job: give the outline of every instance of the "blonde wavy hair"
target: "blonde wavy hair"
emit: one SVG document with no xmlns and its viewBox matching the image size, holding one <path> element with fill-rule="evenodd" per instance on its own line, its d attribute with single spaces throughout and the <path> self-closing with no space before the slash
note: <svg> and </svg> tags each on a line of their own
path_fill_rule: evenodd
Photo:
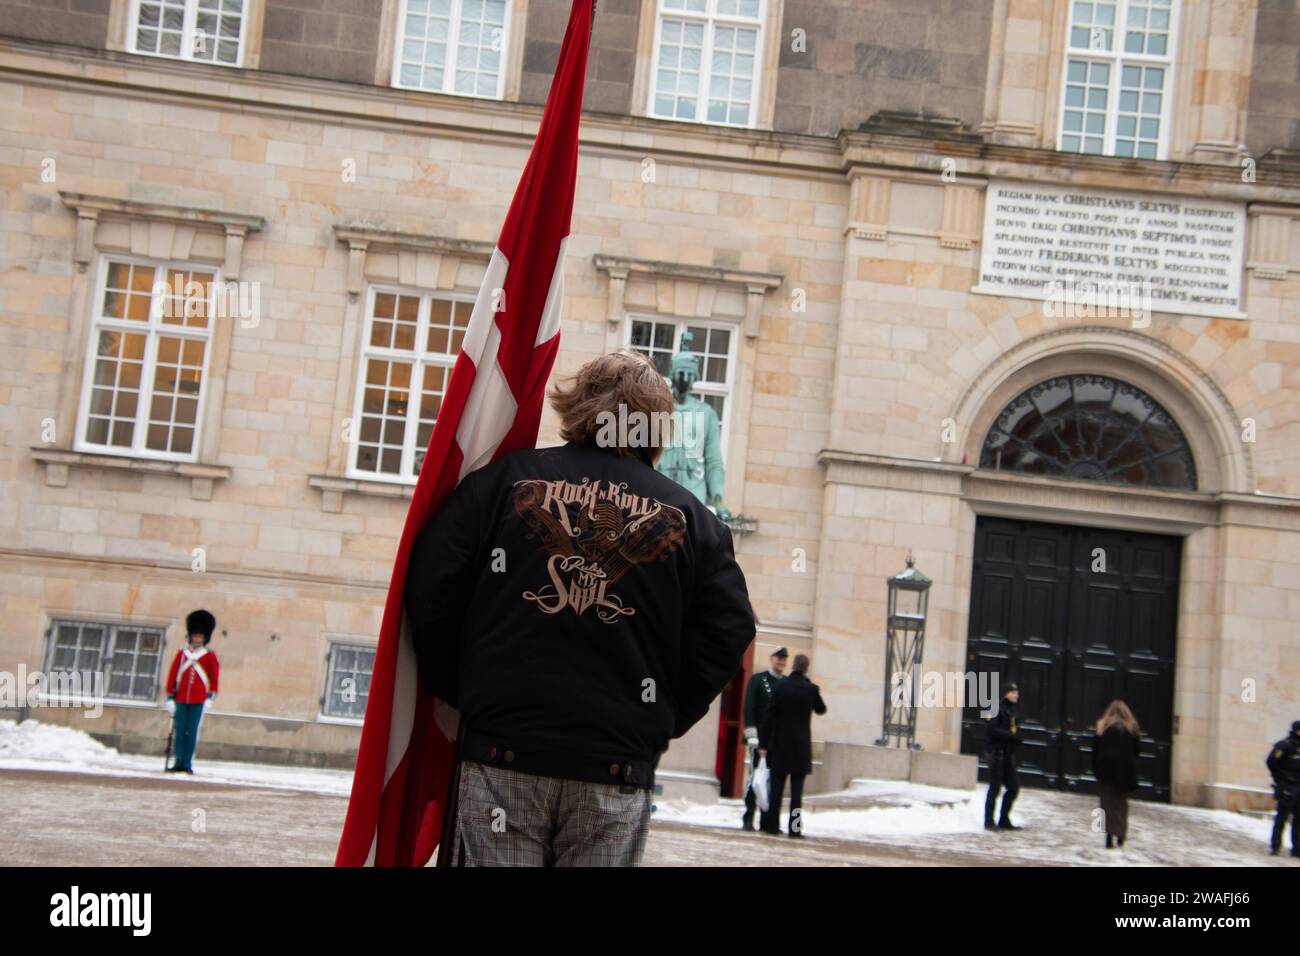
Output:
<svg viewBox="0 0 1300 956">
<path fill-rule="evenodd" d="M 632 420 L 632 415 L 645 416 L 647 422 L 668 421 L 675 407 L 672 389 L 653 363 L 643 355 L 626 349 L 598 357 L 584 364 L 575 375 L 553 385 L 549 393 L 550 404 L 561 419 L 560 434 L 564 440 L 581 444 L 598 445 L 597 436 L 610 415 L 620 419 L 620 406 L 624 407 L 627 420 Z M 610 450 L 653 466 L 671 435 L 658 428 L 647 428 L 645 441 L 632 444 L 621 441 L 608 445 Z"/>
<path fill-rule="evenodd" d="M 1100 736 L 1113 725 L 1120 725 L 1131 734 L 1137 736 L 1140 731 L 1138 723 L 1130 708 L 1124 701 L 1116 699 L 1109 704 L 1096 724 L 1096 734 Z"/>
</svg>

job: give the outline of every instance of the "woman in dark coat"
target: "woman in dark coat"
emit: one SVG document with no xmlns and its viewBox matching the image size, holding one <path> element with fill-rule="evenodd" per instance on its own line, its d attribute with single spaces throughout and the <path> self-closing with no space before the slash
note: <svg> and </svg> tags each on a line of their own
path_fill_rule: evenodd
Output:
<svg viewBox="0 0 1300 956">
<path fill-rule="evenodd" d="M 1139 751 L 1140 729 L 1129 707 L 1122 700 L 1113 700 L 1097 723 L 1092 752 L 1092 769 L 1100 789 L 1100 805 L 1104 815 L 1107 848 L 1112 848 L 1114 840 L 1122 848 L 1127 834 L 1128 794 L 1138 787 L 1137 764 Z"/>
<path fill-rule="evenodd" d="M 791 779 L 791 801 L 787 833 L 792 837 L 802 837 L 801 816 L 801 802 L 804 779 L 811 771 L 811 716 L 814 711 L 820 715 L 828 712 L 817 686 L 806 676 L 810 660 L 805 654 L 795 656 L 792 675 L 773 685 L 772 699 L 760 737 L 767 742 L 766 756 L 770 772 L 769 809 L 760 815 L 760 829 L 771 834 L 780 834 L 779 819 L 786 777 Z"/>
</svg>

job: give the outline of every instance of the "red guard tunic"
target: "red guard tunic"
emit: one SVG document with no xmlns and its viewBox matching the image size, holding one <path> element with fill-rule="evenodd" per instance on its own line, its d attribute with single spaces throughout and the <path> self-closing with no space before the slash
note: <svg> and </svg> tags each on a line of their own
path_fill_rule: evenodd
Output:
<svg viewBox="0 0 1300 956">
<path fill-rule="evenodd" d="M 190 651 L 188 647 L 182 647 L 178 652 L 170 668 L 165 691 L 180 703 L 193 704 L 205 702 L 209 694 L 216 694 L 218 690 L 219 666 L 215 652 L 202 647 L 198 652 Z"/>
</svg>

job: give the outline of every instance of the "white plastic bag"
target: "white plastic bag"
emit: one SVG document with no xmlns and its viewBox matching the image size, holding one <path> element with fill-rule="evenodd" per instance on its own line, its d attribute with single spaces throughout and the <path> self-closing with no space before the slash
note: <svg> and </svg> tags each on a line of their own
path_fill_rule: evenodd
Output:
<svg viewBox="0 0 1300 956">
<path fill-rule="evenodd" d="M 752 775 L 750 787 L 755 796 L 757 805 L 760 810 L 766 812 L 769 807 L 769 784 L 770 772 L 764 755 L 760 760 Z"/>
</svg>

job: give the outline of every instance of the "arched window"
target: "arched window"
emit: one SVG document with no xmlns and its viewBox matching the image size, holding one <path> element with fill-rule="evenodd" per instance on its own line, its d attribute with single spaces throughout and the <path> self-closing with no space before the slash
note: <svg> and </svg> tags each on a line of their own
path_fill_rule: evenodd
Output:
<svg viewBox="0 0 1300 956">
<path fill-rule="evenodd" d="M 980 468 L 1052 477 L 1178 489 L 1196 489 L 1196 469 L 1191 449 L 1175 420 L 1151 396 L 1124 382 L 1098 375 L 1075 375 L 1047 380 L 1018 395 L 998 416 L 986 436 L 980 459 Z"/>
</svg>

